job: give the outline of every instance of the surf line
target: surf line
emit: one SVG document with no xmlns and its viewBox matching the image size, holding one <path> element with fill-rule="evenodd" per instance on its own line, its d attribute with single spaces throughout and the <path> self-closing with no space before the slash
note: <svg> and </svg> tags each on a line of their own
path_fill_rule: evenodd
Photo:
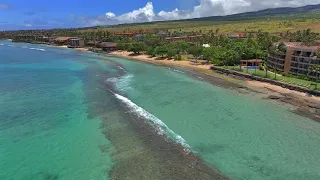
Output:
<svg viewBox="0 0 320 180">
<path fill-rule="evenodd" d="M 183 147 L 183 150 L 187 153 L 188 153 L 192 152 L 191 148 L 181 136 L 177 134 L 173 131 L 164 123 L 158 118 L 133 102 L 129 99 L 114 92 L 110 89 L 107 90 L 111 93 L 119 100 L 123 103 L 131 110 L 137 115 L 144 118 L 145 120 L 146 118 L 159 135 L 164 135 L 169 139 L 170 139 L 179 144 Z"/>
</svg>

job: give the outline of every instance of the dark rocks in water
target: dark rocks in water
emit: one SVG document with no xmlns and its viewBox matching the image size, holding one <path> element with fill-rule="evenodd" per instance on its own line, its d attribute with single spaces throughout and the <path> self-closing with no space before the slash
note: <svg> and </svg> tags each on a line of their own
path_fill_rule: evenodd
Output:
<svg viewBox="0 0 320 180">
<path fill-rule="evenodd" d="M 55 174 L 53 174 L 45 172 L 40 172 L 36 174 L 32 177 L 29 179 L 36 180 L 57 180 L 59 179 L 59 175 Z"/>
<path fill-rule="evenodd" d="M 269 99 L 277 100 L 282 98 L 280 97 L 275 95 L 272 95 L 268 96 L 268 100 Z"/>
</svg>

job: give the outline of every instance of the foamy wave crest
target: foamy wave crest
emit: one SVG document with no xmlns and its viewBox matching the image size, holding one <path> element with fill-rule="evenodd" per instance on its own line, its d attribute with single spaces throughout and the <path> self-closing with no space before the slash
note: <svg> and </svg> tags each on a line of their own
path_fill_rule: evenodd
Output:
<svg viewBox="0 0 320 180">
<path fill-rule="evenodd" d="M 15 47 L 12 45 L 6 45 L 10 47 Z"/>
<path fill-rule="evenodd" d="M 35 48 L 30 48 L 28 49 L 41 51 L 47 51 L 45 49 Z"/>
<path fill-rule="evenodd" d="M 21 48 L 29 48 L 26 46 L 21 46 Z"/>
<path fill-rule="evenodd" d="M 2 46 L 5 44 L 0 44 Z"/>
<path fill-rule="evenodd" d="M 115 83 L 116 88 L 121 91 L 126 91 L 132 88 L 130 86 L 131 79 L 132 81 L 133 76 L 132 74 L 128 74 L 128 75 L 123 76 L 119 78 L 114 77 L 112 78 L 107 79 L 107 82 L 110 82 Z"/>
<path fill-rule="evenodd" d="M 184 74 L 186 73 L 182 71 L 176 69 L 168 68 L 168 69 L 172 71 L 177 72 Z"/>
<path fill-rule="evenodd" d="M 114 64 L 116 67 L 124 71 L 126 70 L 122 67 L 118 65 Z"/>
<path fill-rule="evenodd" d="M 152 114 L 148 112 L 134 103 L 129 99 L 125 97 L 118 94 L 114 93 L 117 99 L 121 100 L 124 103 L 135 113 L 139 116 L 144 118 L 148 120 L 149 122 L 155 129 L 159 135 L 164 135 L 178 143 L 184 147 L 184 151 L 188 153 L 191 152 L 191 148 L 181 136 L 175 133 L 175 132 L 168 128 L 168 126 L 159 119 Z"/>
</svg>

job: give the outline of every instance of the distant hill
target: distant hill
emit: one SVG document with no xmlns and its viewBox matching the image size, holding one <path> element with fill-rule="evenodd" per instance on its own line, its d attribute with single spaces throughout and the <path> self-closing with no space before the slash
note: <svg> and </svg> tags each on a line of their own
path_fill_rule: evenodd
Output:
<svg viewBox="0 0 320 180">
<path fill-rule="evenodd" d="M 213 16 L 197 18 L 166 21 L 161 21 L 145 22 L 137 23 L 119 24 L 115 25 L 101 26 L 92 27 L 90 28 L 112 27 L 132 26 L 141 25 L 155 24 L 159 23 L 182 22 L 190 22 L 203 21 L 201 22 L 210 21 L 231 21 L 246 20 L 250 20 L 268 18 L 276 18 L 287 19 L 294 18 L 309 17 L 316 18 L 320 17 L 320 4 L 316 4 L 318 5 L 309 5 L 301 7 L 289 7 L 273 8 L 256 11 L 236 14 L 223 16 Z"/>
<path fill-rule="evenodd" d="M 320 4 L 316 4 L 318 5 L 309 5 L 301 7 L 294 7 L 296 8 L 290 7 L 274 8 L 261 10 L 252 12 L 248 12 L 244 13 L 230 15 L 224 16 L 215 16 L 199 18 L 184 20 L 187 21 L 219 21 L 232 20 L 249 19 L 270 16 L 288 15 L 303 14 L 310 13 L 319 11 L 320 13 Z"/>
</svg>

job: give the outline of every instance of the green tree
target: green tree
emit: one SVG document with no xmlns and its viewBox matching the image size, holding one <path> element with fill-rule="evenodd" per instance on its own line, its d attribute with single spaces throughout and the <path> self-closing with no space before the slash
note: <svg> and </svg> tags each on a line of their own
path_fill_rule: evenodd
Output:
<svg viewBox="0 0 320 180">
<path fill-rule="evenodd" d="M 287 49 L 286 45 L 282 42 L 280 42 L 278 46 L 278 50 L 281 52 L 285 53 Z"/>
<path fill-rule="evenodd" d="M 199 46 L 195 46 L 193 47 L 189 47 L 187 51 L 189 54 L 193 55 L 196 61 L 197 62 L 199 58 L 202 54 L 203 50 L 203 47 Z"/>
<path fill-rule="evenodd" d="M 129 51 L 134 52 L 134 54 L 139 54 L 143 51 L 146 51 L 147 49 L 147 47 L 145 43 L 141 42 L 136 42 L 138 43 L 133 43 L 129 49 Z"/>
<path fill-rule="evenodd" d="M 122 50 L 125 51 L 129 50 L 130 46 L 130 44 L 121 42 L 117 43 L 116 49 L 117 48 L 118 50 Z"/>
<path fill-rule="evenodd" d="M 202 54 L 203 54 L 203 58 L 208 61 L 207 62 L 207 63 L 214 57 L 215 51 L 215 47 L 210 47 L 208 48 L 204 48 Z"/>
<path fill-rule="evenodd" d="M 316 54 L 317 58 L 320 58 L 320 50 L 319 50 L 317 52 L 316 50 L 315 56 Z"/>
<path fill-rule="evenodd" d="M 154 54 L 158 55 L 162 57 L 165 57 L 163 56 L 167 55 L 168 51 L 168 48 L 165 46 L 159 46 L 154 49 Z"/>
<path fill-rule="evenodd" d="M 319 81 L 320 66 L 318 65 L 313 65 L 309 67 L 309 76 L 312 72 L 314 74 L 316 78 L 315 79 L 315 89 L 317 89 L 317 85 Z"/>
<path fill-rule="evenodd" d="M 170 59 L 177 55 L 177 50 L 173 49 L 168 49 L 167 56 L 169 59 Z"/>
</svg>

